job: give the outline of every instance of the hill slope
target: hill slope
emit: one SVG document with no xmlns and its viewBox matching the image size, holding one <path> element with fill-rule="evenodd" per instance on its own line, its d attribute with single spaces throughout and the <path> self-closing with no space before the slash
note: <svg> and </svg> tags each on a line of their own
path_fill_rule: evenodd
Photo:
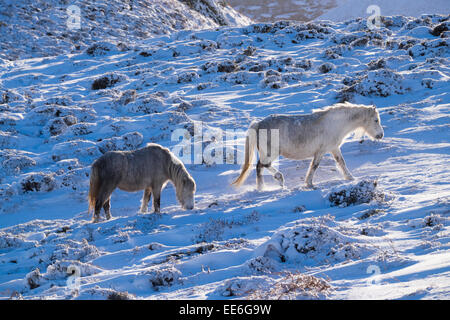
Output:
<svg viewBox="0 0 450 320">
<path fill-rule="evenodd" d="M 247 25 L 250 20 L 221 1 L 213 0 L 159 0 L 155 1 L 141 0 L 102 0 L 94 2 L 85 0 L 68 1 L 64 0 L 8 0 L 0 2 L 0 58 L 12 60 L 19 58 L 26 58 L 44 56 L 50 56 L 64 53 L 79 52 L 96 41 L 125 42 L 148 38 L 154 35 L 167 34 L 177 30 L 187 29 L 192 30 L 211 28 L 224 25 L 237 26 Z M 77 12 L 68 11 L 70 5 L 76 5 L 80 11 L 80 20 L 70 20 L 69 12 L 73 18 Z M 80 22 L 79 29 L 76 22 Z M 74 23 L 68 25 L 68 21 Z"/>
</svg>

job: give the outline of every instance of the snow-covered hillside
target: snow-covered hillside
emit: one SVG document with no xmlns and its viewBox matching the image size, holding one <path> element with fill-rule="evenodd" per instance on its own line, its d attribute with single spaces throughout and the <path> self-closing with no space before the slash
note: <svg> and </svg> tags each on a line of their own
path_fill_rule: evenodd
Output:
<svg viewBox="0 0 450 320">
<path fill-rule="evenodd" d="M 183 31 L 139 41 L 130 36 L 129 42 L 119 46 L 104 39 L 79 53 L 0 62 L 0 298 L 92 299 L 175 298 L 199 299 L 320 298 L 396 298 L 417 299 L 450 298 L 450 173 L 450 113 L 449 16 L 432 16 L 416 19 L 399 16 L 383 18 L 383 28 L 370 31 L 362 19 L 338 23 L 297 24 L 284 22 L 196 31 Z M 246 129 L 251 121 L 275 113 L 301 114 L 342 101 L 377 105 L 386 136 L 379 142 L 350 137 L 341 150 L 356 180 L 350 183 L 343 180 L 330 156 L 323 158 L 315 177 L 316 190 L 304 189 L 303 181 L 309 162 L 281 159 L 278 166 L 285 176 L 287 188 L 283 189 L 266 176 L 267 189 L 256 192 L 254 171 L 242 189 L 233 189 L 229 184 L 239 174 L 239 164 L 185 164 L 197 183 L 196 210 L 181 211 L 171 184 L 162 192 L 162 214 L 139 214 L 141 193 L 114 192 L 111 200 L 113 220 L 92 224 L 86 208 L 90 163 L 108 150 L 132 150 L 153 141 L 172 148 L 178 143 L 170 138 L 174 130 L 203 123 L 203 129 Z M 237 142 L 242 146 L 244 138 L 241 134 Z"/>
<path fill-rule="evenodd" d="M 50 56 L 69 52 L 78 53 L 94 42 L 105 40 L 121 43 L 147 38 L 154 35 L 167 34 L 174 31 L 186 29 L 193 30 L 217 27 L 226 25 L 237 26 L 247 25 L 251 21 L 221 0 L 100 0 L 95 1 L 79 0 L 72 1 L 64 0 L 1 0 L 0 5 L 0 58 L 11 60 L 41 56 Z"/>
<path fill-rule="evenodd" d="M 419 17 L 423 14 L 446 14 L 450 13 L 450 3 L 446 0 L 394 0 L 396 1 L 388 0 L 337 0 L 334 8 L 330 9 L 315 19 L 320 20 L 343 21 L 360 17 L 369 17 L 373 12 L 368 13 L 367 10 L 370 6 L 379 6 L 381 15 L 386 16 L 401 15 L 415 17 Z"/>
</svg>

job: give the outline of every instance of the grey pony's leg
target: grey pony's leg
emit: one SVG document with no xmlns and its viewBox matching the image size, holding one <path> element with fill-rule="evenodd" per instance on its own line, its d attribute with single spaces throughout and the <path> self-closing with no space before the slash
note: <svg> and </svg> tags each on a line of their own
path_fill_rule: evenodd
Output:
<svg viewBox="0 0 450 320">
<path fill-rule="evenodd" d="M 160 202 L 161 192 L 162 186 L 155 186 L 153 189 L 152 194 L 153 192 L 153 204 L 154 212 L 156 213 L 160 213 Z"/>
<path fill-rule="evenodd" d="M 354 178 L 348 169 L 345 162 L 339 147 L 331 152 L 335 160 L 342 172 L 346 180 L 354 180 Z"/>
<path fill-rule="evenodd" d="M 151 188 L 147 188 L 144 190 L 143 197 L 141 203 L 141 205 L 140 212 L 143 213 L 147 212 L 148 208 L 148 204 L 150 200 L 152 190 Z"/>
<path fill-rule="evenodd" d="M 99 202 L 100 201 L 96 201 L 93 217 L 92 222 L 95 223 L 99 222 L 100 218 L 100 213 L 102 206 Z"/>
<path fill-rule="evenodd" d="M 110 197 L 115 188 L 116 187 L 106 187 L 102 186 L 99 191 L 95 204 L 95 208 L 93 218 L 93 223 L 95 223 L 99 222 L 100 218 L 100 212 L 102 207 L 104 208 L 106 217 L 108 220 L 111 216 L 109 211 L 110 205 Z"/>
<path fill-rule="evenodd" d="M 111 207 L 110 203 L 110 199 L 109 197 L 105 203 L 104 202 L 103 208 L 105 212 L 105 216 L 107 220 L 110 220 L 111 218 L 111 214 L 110 209 Z"/>
<path fill-rule="evenodd" d="M 312 184 L 314 174 L 319 165 L 320 162 L 323 156 L 323 154 L 316 154 L 310 164 L 306 177 L 305 181 L 308 188 L 313 188 L 313 182 Z"/>
</svg>

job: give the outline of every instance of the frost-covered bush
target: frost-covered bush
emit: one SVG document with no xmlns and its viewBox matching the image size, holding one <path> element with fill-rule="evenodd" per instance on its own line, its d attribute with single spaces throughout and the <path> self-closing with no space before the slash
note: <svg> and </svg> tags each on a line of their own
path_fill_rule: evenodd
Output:
<svg viewBox="0 0 450 320">
<path fill-rule="evenodd" d="M 409 89 L 403 82 L 404 79 L 403 76 L 391 70 L 385 69 L 379 69 L 375 70 L 369 71 L 367 75 L 361 82 L 357 84 L 355 88 L 356 92 L 364 96 L 368 96 L 372 95 L 385 97 L 389 96 L 393 94 L 402 94 L 406 93 Z"/>
<path fill-rule="evenodd" d="M 252 211 L 252 212 L 243 216 L 239 218 L 229 219 L 209 219 L 209 221 L 202 224 L 197 228 L 197 232 L 193 239 L 196 243 L 205 242 L 210 242 L 216 240 L 222 240 L 222 235 L 228 230 L 237 227 L 253 223 L 259 220 L 259 213 L 256 211 Z"/>
<path fill-rule="evenodd" d="M 442 35 L 444 32 L 449 31 L 450 25 L 450 21 L 445 21 L 447 22 L 443 22 L 437 25 L 432 29 L 430 33 L 435 36 L 442 36 Z"/>
<path fill-rule="evenodd" d="M 61 118 L 57 117 L 59 118 L 50 119 L 43 129 L 43 132 L 45 135 L 54 136 L 62 134 L 66 130 L 68 126 L 65 121 Z"/>
<path fill-rule="evenodd" d="M 274 282 L 269 279 L 264 277 L 252 276 L 254 277 L 238 277 L 226 280 L 224 284 L 218 287 L 214 292 L 221 296 L 228 297 L 243 297 L 249 295 L 253 292 L 255 292 L 258 288 L 262 286 L 265 288 L 270 287 L 268 286 Z"/>
<path fill-rule="evenodd" d="M 162 287 L 168 287 L 180 282 L 181 274 L 179 270 L 172 266 L 166 266 L 168 267 L 156 268 L 152 268 L 148 270 L 143 273 L 148 279 L 151 285 L 155 290 L 159 290 Z"/>
<path fill-rule="evenodd" d="M 200 77 L 196 71 L 186 71 L 177 75 L 177 83 L 187 83 L 192 82 Z"/>
<path fill-rule="evenodd" d="M 248 84 L 257 83 L 260 79 L 261 77 L 259 73 L 244 71 L 236 71 L 238 72 L 228 73 L 221 77 L 222 80 L 226 82 L 234 85 L 235 84 Z"/>
<path fill-rule="evenodd" d="M 76 157 L 80 160 L 84 157 L 88 158 L 88 161 L 98 157 L 102 154 L 98 148 L 95 142 L 84 140 L 73 140 L 71 141 L 63 142 L 55 144 L 52 149 L 51 154 L 53 161 L 57 162 L 61 160 L 67 159 L 71 159 Z"/>
<path fill-rule="evenodd" d="M 84 239 L 81 241 L 69 240 L 59 243 L 56 241 L 55 247 L 50 257 L 51 261 L 75 260 L 83 262 L 86 262 L 100 256 L 100 252 L 97 247 L 93 245 L 88 243 L 86 239 Z"/>
<path fill-rule="evenodd" d="M 202 68 L 205 72 L 210 73 L 214 73 L 219 72 L 224 73 L 222 72 L 228 73 L 236 71 L 237 67 L 237 65 L 234 61 L 227 59 L 228 60 L 220 61 L 214 61 L 206 62 L 206 63 L 202 65 Z"/>
<path fill-rule="evenodd" d="M 124 81 L 125 77 L 122 75 L 117 74 L 113 73 L 110 73 L 94 80 L 91 86 L 91 90 L 96 90 L 105 89 L 113 86 L 117 83 L 121 81 Z"/>
<path fill-rule="evenodd" d="M 111 43 L 107 42 L 98 42 L 91 45 L 86 49 L 85 53 L 91 56 L 102 56 L 106 55 L 111 52 L 117 51 L 117 46 Z"/>
<path fill-rule="evenodd" d="M 386 201 L 386 195 L 381 191 L 377 189 L 377 180 L 364 180 L 354 184 L 349 184 L 342 186 L 338 187 L 333 190 L 327 195 L 327 199 L 332 206 L 337 206 L 344 207 L 352 205 L 356 205 L 364 203 L 369 203 L 373 201 L 383 202 Z"/>
<path fill-rule="evenodd" d="M 163 99 L 159 96 L 155 94 L 151 94 L 141 98 L 140 98 L 135 101 L 129 101 L 132 103 L 127 104 L 127 108 L 128 112 L 137 113 L 149 114 L 162 112 L 166 109 L 166 105 Z"/>
<path fill-rule="evenodd" d="M 265 72 L 264 77 L 264 78 L 260 83 L 262 87 L 269 87 L 273 89 L 278 89 L 282 87 L 282 81 L 281 83 L 282 78 L 281 73 L 275 70 L 271 69 L 270 69 Z"/>
<path fill-rule="evenodd" d="M 110 151 L 115 151 L 134 150 L 138 148 L 142 144 L 143 140 L 143 135 L 138 132 L 131 132 L 119 137 L 108 138 L 103 140 L 98 143 L 99 150 L 103 153 Z"/>
<path fill-rule="evenodd" d="M 435 57 L 440 56 L 442 57 L 449 53 L 450 49 L 449 50 L 450 44 L 450 39 L 445 38 L 443 39 L 437 39 L 429 41 L 424 41 L 413 46 L 408 50 L 408 54 L 413 58 L 424 57 Z"/>
<path fill-rule="evenodd" d="M 258 256 L 256 257 L 251 259 L 246 262 L 245 265 L 249 270 L 251 273 L 260 274 L 269 274 L 274 272 L 277 270 L 277 266 L 276 262 L 272 259 L 268 257 L 262 256 Z"/>
<path fill-rule="evenodd" d="M 74 275 L 73 271 L 76 267 L 79 271 L 79 276 L 84 277 L 96 274 L 103 270 L 88 263 L 84 263 L 76 260 L 72 260 L 60 261 L 58 260 L 48 266 L 46 272 L 41 276 L 46 280 L 65 280 Z"/>
<path fill-rule="evenodd" d="M 73 107 L 54 105 L 44 105 L 35 107 L 26 114 L 24 118 L 28 124 L 39 125 L 45 126 L 51 120 L 57 118 L 61 118 L 67 126 L 77 123 L 78 119 L 82 121 L 91 121 L 96 118 L 95 113 L 91 108 L 79 107 Z"/>
<path fill-rule="evenodd" d="M 97 125 L 98 124 L 85 122 L 81 122 L 79 123 L 71 125 L 67 130 L 66 129 L 65 135 L 72 136 L 80 136 L 87 135 L 94 132 L 95 129 Z"/>
<path fill-rule="evenodd" d="M 120 105 L 124 105 L 123 106 L 128 104 L 131 102 L 135 101 L 137 97 L 137 93 L 136 90 L 132 89 L 130 89 L 123 92 L 122 93 L 118 101 L 117 101 Z"/>
<path fill-rule="evenodd" d="M 334 217 L 327 216 L 316 218 L 298 220 L 292 225 L 281 229 L 257 250 L 261 255 L 275 260 L 279 262 L 309 264 L 313 263 L 316 264 L 337 263 L 360 258 L 369 252 L 365 245 L 355 238 L 345 230 L 340 228 L 334 221 Z"/>
<path fill-rule="evenodd" d="M 271 300 L 269 299 L 277 300 L 324 299 L 330 294 L 333 288 L 326 280 L 312 275 L 303 274 L 298 272 L 287 272 L 289 271 L 281 273 L 281 278 L 276 279 L 276 281 L 269 286 L 265 287 L 261 286 L 257 287 L 256 290 L 252 290 L 248 298 L 252 300 Z"/>
<path fill-rule="evenodd" d="M 327 62 L 326 62 L 322 64 L 318 67 L 318 70 L 319 72 L 324 74 L 329 72 L 336 68 L 334 64 Z"/>
<path fill-rule="evenodd" d="M 35 246 L 37 242 L 25 240 L 22 235 L 17 235 L 7 232 L 0 231 L 0 249 L 6 249 L 23 248 L 27 249 Z"/>
<path fill-rule="evenodd" d="M 56 180 L 59 182 L 59 188 L 69 188 L 74 191 L 83 189 L 88 187 L 89 179 L 89 167 L 84 168 L 72 169 L 65 173 L 60 177 Z"/>
<path fill-rule="evenodd" d="M 25 278 L 30 289 L 34 289 L 40 286 L 41 285 L 42 277 L 42 276 L 39 269 L 37 268 L 32 271 L 28 273 L 25 277 Z"/>
<path fill-rule="evenodd" d="M 12 133 L 10 132 L 8 132 L 0 131 L 0 148 L 2 149 L 9 148 L 13 148 L 17 146 L 18 142 L 18 137 Z"/>
<path fill-rule="evenodd" d="M 35 172 L 28 174 L 19 180 L 19 192 L 23 193 L 34 192 L 48 192 L 53 190 L 56 188 L 56 184 L 54 174 L 52 174 L 41 172 Z"/>
<path fill-rule="evenodd" d="M 5 169 L 10 172 L 14 172 L 18 173 L 24 169 L 32 167 L 36 165 L 36 161 L 32 158 L 24 155 L 19 154 L 15 156 L 13 156 L 3 161 L 2 165 L 4 169 Z"/>
</svg>

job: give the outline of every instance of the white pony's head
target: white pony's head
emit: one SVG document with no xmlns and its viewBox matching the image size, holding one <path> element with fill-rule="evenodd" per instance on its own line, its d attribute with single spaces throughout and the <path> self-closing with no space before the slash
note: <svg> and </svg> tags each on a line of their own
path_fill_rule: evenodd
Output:
<svg viewBox="0 0 450 320">
<path fill-rule="evenodd" d="M 375 106 L 372 106 L 367 108 L 367 112 L 365 117 L 364 118 L 363 128 L 366 133 L 373 139 L 377 139 L 378 140 L 382 139 L 384 135 L 384 131 L 381 125 L 381 122 L 379 114 Z"/>
</svg>

